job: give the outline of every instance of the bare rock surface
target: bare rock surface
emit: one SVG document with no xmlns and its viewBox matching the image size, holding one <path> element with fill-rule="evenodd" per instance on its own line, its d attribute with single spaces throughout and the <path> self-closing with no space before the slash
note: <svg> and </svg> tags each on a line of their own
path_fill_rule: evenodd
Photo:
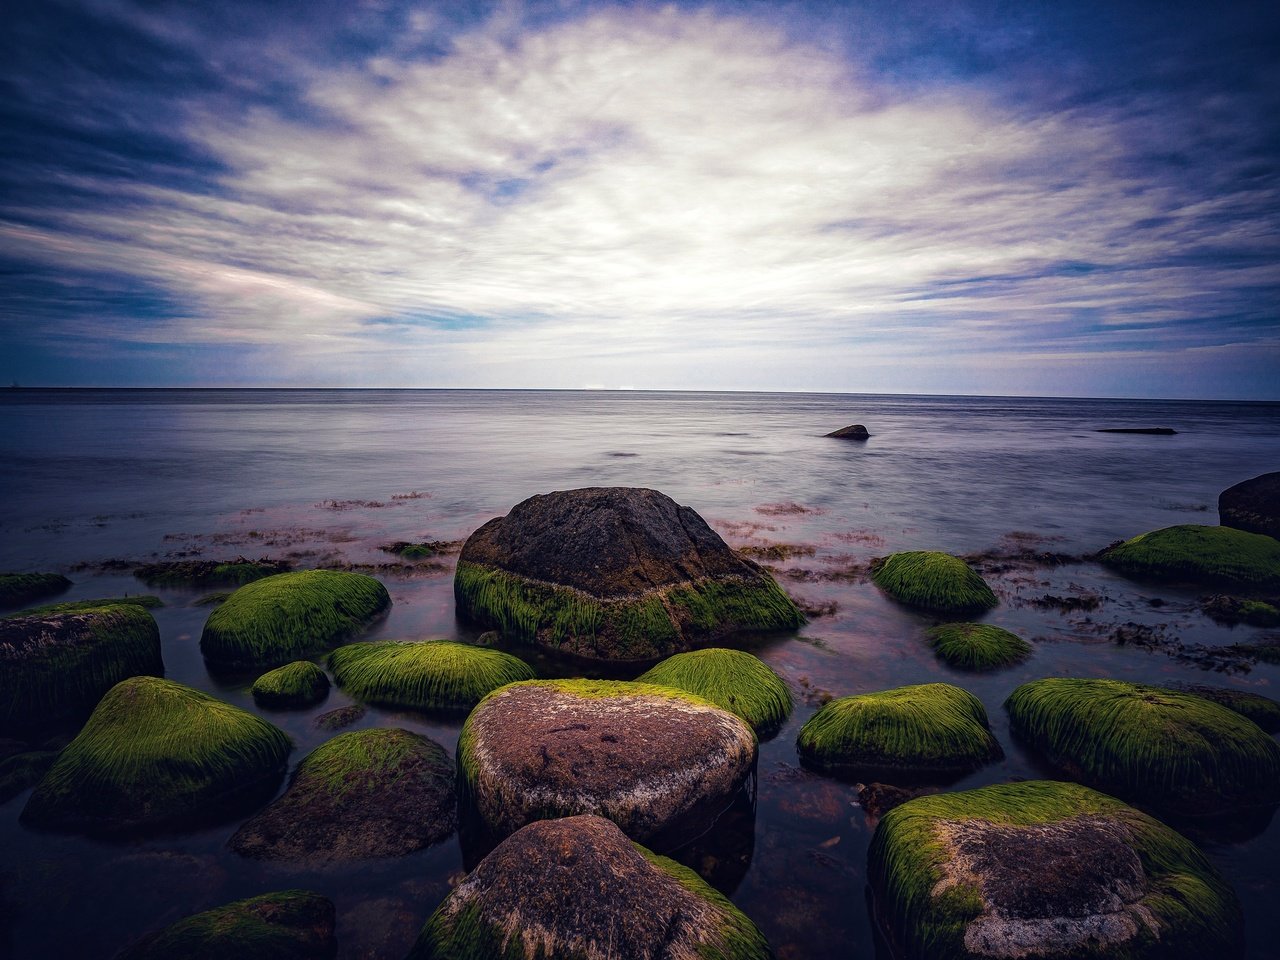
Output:
<svg viewBox="0 0 1280 960">
<path fill-rule="evenodd" d="M 1261 475 L 1234 485 L 1220 494 L 1218 505 L 1221 525 L 1228 526 L 1250 532 L 1263 534 L 1280 539 L 1280 471 Z"/>
</svg>

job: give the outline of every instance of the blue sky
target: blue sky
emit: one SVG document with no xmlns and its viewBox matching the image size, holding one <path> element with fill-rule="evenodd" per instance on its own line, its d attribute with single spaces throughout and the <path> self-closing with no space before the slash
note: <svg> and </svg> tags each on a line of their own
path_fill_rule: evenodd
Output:
<svg viewBox="0 0 1280 960">
<path fill-rule="evenodd" d="M 1280 16 L 1273 4 L 943 2 L 698 4 L 310 2 L 297 4 L 15 0 L 0 48 L 0 377 L 31 385 L 265 385 L 735 389 L 1280 399 Z"/>
</svg>

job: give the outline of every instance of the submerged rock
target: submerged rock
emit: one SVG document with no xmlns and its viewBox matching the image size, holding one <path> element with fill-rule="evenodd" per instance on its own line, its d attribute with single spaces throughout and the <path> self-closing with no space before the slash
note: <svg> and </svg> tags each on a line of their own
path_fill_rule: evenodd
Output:
<svg viewBox="0 0 1280 960">
<path fill-rule="evenodd" d="M 860 424 L 854 424 L 837 430 L 827 434 L 823 437 L 856 440 L 864 440 L 869 439 L 870 435 L 864 425 Z"/>
<path fill-rule="evenodd" d="M 614 960 L 681 960 L 703 957 L 725 960 L 767 960 L 772 954 L 766 941 L 751 921 L 691 870 L 631 842 L 612 822 L 593 815 L 532 823 L 505 840 L 476 867 L 431 916 L 409 956 L 409 960 L 443 957 L 505 957 L 610 958 Z"/>
<path fill-rule="evenodd" d="M 928 630 L 925 636 L 939 658 L 954 668 L 975 671 L 991 670 L 1021 662 L 1031 655 L 1032 647 L 1021 638 L 1009 631 L 992 625 L 972 623 L 955 623 L 942 625 Z"/>
<path fill-rule="evenodd" d="M 266 721 L 194 689 L 160 678 L 136 677 L 117 684 L 102 699 L 77 737 L 62 751 L 23 809 L 22 820 L 33 825 L 90 832 L 121 832 L 161 826 L 178 826 L 228 817 L 271 796 L 283 776 L 291 744 L 284 733 Z"/>
<path fill-rule="evenodd" d="M 356 635 L 389 609 L 392 601 L 384 586 L 374 578 L 354 573 L 316 570 L 274 575 L 241 587 L 209 615 L 199 644 L 207 662 L 229 669 L 281 665 L 333 646 Z"/>
<path fill-rule="evenodd" d="M 251 691 L 256 703 L 261 706 L 277 708 L 305 708 L 320 703 L 327 697 L 330 687 L 329 679 L 322 669 L 310 661 L 296 661 L 266 672 L 255 681 Z"/>
<path fill-rule="evenodd" d="M 1095 432 L 1118 434 L 1159 435 L 1167 436 L 1172 435 L 1176 435 L 1177 431 L 1171 428 L 1163 427 L 1140 427 L 1138 428 L 1099 428 Z"/>
<path fill-rule="evenodd" d="M 19 753 L 0 759 L 0 803 L 5 803 L 23 791 L 34 786 L 41 780 L 58 756 L 58 752 L 50 750 L 38 750 Z"/>
<path fill-rule="evenodd" d="M 1262 600 L 1237 597 L 1221 594 L 1215 594 L 1200 598 L 1199 604 L 1201 612 L 1216 621 L 1230 625 L 1242 623 L 1254 626 L 1265 627 L 1280 626 L 1280 605 Z"/>
<path fill-rule="evenodd" d="M 316 865 L 323 863 L 400 856 L 443 840 L 456 830 L 455 766 L 442 747 L 425 737 L 401 729 L 375 728 L 338 735 L 304 757 L 284 795 L 240 827 L 228 843 L 234 851 L 249 858 Z"/>
<path fill-rule="evenodd" d="M 494 689 L 515 681 L 533 679 L 536 675 L 533 669 L 514 656 L 497 650 L 446 641 L 402 642 L 383 642 L 350 644 L 333 652 L 328 659 L 338 685 L 351 696 L 371 704 L 399 708 L 426 710 L 468 710 Z"/>
<path fill-rule="evenodd" d="M 778 729 L 791 712 L 793 701 L 789 690 L 781 678 L 761 660 L 746 652 L 720 648 L 709 648 L 675 655 L 661 662 L 638 678 L 638 682 L 656 684 L 682 690 L 705 699 L 745 720 L 759 734 L 766 735 Z"/>
<path fill-rule="evenodd" d="M 119 605 L 136 606 L 148 609 L 162 607 L 163 603 L 160 598 L 152 595 L 135 595 L 131 596 L 98 598 L 75 601 L 58 602 L 25 609 L 5 615 L 3 619 L 10 619 L 20 617 L 41 616 L 58 613 L 77 612 Z"/>
<path fill-rule="evenodd" d="M 1229 488 L 1220 494 L 1218 502 L 1221 525 L 1280 539 L 1280 472 L 1272 472 L 1244 481 Z"/>
<path fill-rule="evenodd" d="M 1193 844 L 1157 821 L 1112 798 L 1075 784 L 1033 781 L 920 797 L 889 811 L 880 822 L 869 850 L 869 875 L 878 912 L 900 955 L 911 960 L 948 958 L 1027 958 L 1073 960 L 1082 956 L 1157 960 L 1237 955 L 1242 945 L 1240 908 L 1234 894 Z"/>
<path fill-rule="evenodd" d="M 298 890 L 266 894 L 231 903 L 186 918 L 157 933 L 150 935 L 117 955 L 116 960 L 312 960 L 330 960 L 336 955 L 337 945 L 334 935 L 336 912 L 332 902 L 319 894 Z"/>
<path fill-rule="evenodd" d="M 87 716 L 103 695 L 122 679 L 143 674 L 157 675 L 163 672 L 159 629 L 151 615 L 139 605 L 116 605 L 58 613 L 0 618 L 0 735 L 80 721 Z"/>
<path fill-rule="evenodd" d="M 291 570 L 291 564 L 282 560 L 273 560 L 265 557 L 255 561 L 240 557 L 229 561 L 198 560 L 168 561 L 142 565 L 133 570 L 133 575 L 147 584 L 155 586 L 188 587 L 238 586 Z"/>
<path fill-rule="evenodd" d="M 1251 591 L 1273 592 L 1280 590 L 1280 542 L 1271 537 L 1223 526 L 1179 525 L 1146 533 L 1105 549 L 1099 555 L 1100 562 L 1134 579 L 1220 585 Z"/>
<path fill-rule="evenodd" d="M 872 563 L 872 581 L 892 598 L 903 604 L 941 615 L 963 616 L 981 612 L 997 605 L 997 598 L 980 575 L 959 558 L 945 553 L 926 551 L 899 552 Z"/>
<path fill-rule="evenodd" d="M 729 803 L 755 767 L 756 739 L 750 727 L 738 717 L 696 696 L 650 684 L 614 681 L 558 680 L 515 683 L 496 691 L 479 704 L 465 722 L 458 743 L 459 766 L 480 817 L 495 835 L 505 835 L 537 819 L 587 813 L 606 816 L 637 841 L 685 839 L 704 830 Z"/>
<path fill-rule="evenodd" d="M 72 582 L 62 575 L 47 573 L 0 573 L 0 607 L 14 607 L 32 602 L 32 601 L 63 592 L 72 586 Z"/>
<path fill-rule="evenodd" d="M 366 708 L 359 704 L 353 704 L 331 710 L 316 717 L 313 724 L 316 728 L 331 731 L 341 729 L 351 725 L 363 719 L 367 712 Z"/>
<path fill-rule="evenodd" d="M 489 521 L 472 534 L 461 551 L 454 583 L 459 615 L 481 626 L 498 628 L 509 638 L 596 659 L 643 660 L 665 656 L 739 631 L 793 628 L 803 623 L 803 615 L 764 569 L 733 552 L 694 511 L 653 490 L 619 487 L 578 489 L 534 496 L 516 505 L 507 516 Z"/>
<path fill-rule="evenodd" d="M 968 692 L 944 682 L 907 686 L 829 701 L 803 725 L 796 744 L 804 764 L 822 771 L 892 783 L 935 780 L 965 773 L 1004 755 L 988 728 L 987 716 L 981 702 Z"/>
<path fill-rule="evenodd" d="M 1050 678 L 1027 683 L 1015 689 L 1006 702 L 1013 731 L 1074 778 L 1126 800 L 1168 814 L 1191 817 L 1213 817 L 1254 806 L 1266 806 L 1280 801 L 1280 746 L 1252 721 L 1203 697 L 1144 685 L 1104 679 Z"/>
</svg>

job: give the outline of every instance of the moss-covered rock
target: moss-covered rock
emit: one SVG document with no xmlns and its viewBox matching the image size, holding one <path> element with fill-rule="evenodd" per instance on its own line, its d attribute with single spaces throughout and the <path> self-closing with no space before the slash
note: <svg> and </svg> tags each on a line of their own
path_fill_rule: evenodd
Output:
<svg viewBox="0 0 1280 960">
<path fill-rule="evenodd" d="M 926 551 L 897 552 L 872 564 L 872 580 L 889 596 L 901 603 L 942 616 L 963 616 L 981 612 L 997 605 L 997 598 L 981 576 L 959 558 L 945 553 Z"/>
<path fill-rule="evenodd" d="M 115 960 L 315 960 L 330 960 L 336 955 L 337 945 L 334 935 L 336 913 L 333 903 L 319 894 L 298 890 L 265 894 L 225 905 L 186 918 L 159 932 L 145 938 L 119 954 Z"/>
<path fill-rule="evenodd" d="M 454 764 L 442 747 L 425 737 L 401 729 L 373 728 L 338 735 L 304 757 L 284 795 L 240 827 L 230 840 L 230 847 L 242 855 L 256 859 L 315 864 L 398 856 L 426 847 L 451 835 L 455 829 L 457 801 Z"/>
<path fill-rule="evenodd" d="M 733 552 L 694 511 L 656 491 L 636 488 L 587 488 L 531 497 L 475 531 L 463 547 L 455 576 L 455 595 L 460 616 L 480 626 L 496 628 L 511 640 L 533 643 L 585 657 L 629 661 L 655 659 L 744 630 L 792 629 L 803 623 L 803 615 L 764 569 Z"/>
<path fill-rule="evenodd" d="M 721 648 L 708 648 L 675 655 L 661 662 L 639 677 L 637 681 L 671 687 L 697 695 L 742 718 L 764 736 L 778 729 L 789 715 L 793 705 L 791 694 L 784 681 L 762 661 L 746 652 Z"/>
<path fill-rule="evenodd" d="M 1220 494 L 1218 502 L 1221 525 L 1280 539 L 1280 472 L 1272 472 L 1255 477 L 1232 486 Z"/>
<path fill-rule="evenodd" d="M 120 832 L 159 826 L 178 826 L 230 816 L 269 797 L 282 779 L 291 747 L 289 737 L 268 722 L 192 688 L 159 678 L 135 677 L 117 684 L 104 696 L 77 737 L 62 752 L 27 803 L 21 818 L 32 825 L 91 832 Z"/>
<path fill-rule="evenodd" d="M 408 960 L 550 957 L 574 960 L 607 956 L 613 960 L 702 957 L 717 960 L 768 960 L 773 954 L 755 924 L 691 870 L 629 841 L 610 821 L 594 816 L 577 816 L 527 825 L 495 848 L 444 901 L 427 922 Z"/>
<path fill-rule="evenodd" d="M 828 702 L 802 727 L 796 744 L 804 764 L 825 772 L 891 782 L 941 778 L 964 773 L 1003 756 L 1002 748 L 990 733 L 983 703 L 966 691 L 946 683 L 930 683 L 841 698 Z"/>
<path fill-rule="evenodd" d="M 143 565 L 133 569 L 134 576 L 152 586 L 207 588 L 221 586 L 239 586 L 271 576 L 289 571 L 292 567 L 288 562 L 264 558 L 254 561 L 242 557 L 229 561 L 197 560 L 169 561 Z"/>
<path fill-rule="evenodd" d="M 261 706 L 281 709 L 304 708 L 320 703 L 327 697 L 330 687 L 329 679 L 322 669 L 313 662 L 304 660 L 290 663 L 267 672 L 256 680 L 251 691 L 256 703 Z"/>
<path fill-rule="evenodd" d="M 1105 550 L 1098 556 L 1101 563 L 1131 578 L 1142 580 L 1181 582 L 1200 585 L 1221 585 L 1244 591 L 1269 592 L 1280 590 L 1280 542 L 1271 537 L 1223 526 L 1179 525 L 1142 534 Z"/>
<path fill-rule="evenodd" d="M 0 760 L 0 803 L 5 803 L 23 791 L 36 785 L 52 765 L 59 753 L 54 750 L 38 750 L 19 753 Z"/>
<path fill-rule="evenodd" d="M 952 623 L 938 626 L 927 631 L 926 638 L 938 657 L 950 666 L 959 669 L 977 671 L 991 670 L 1017 663 L 1029 657 L 1033 649 L 1027 642 L 1010 631 L 991 625 L 971 623 Z"/>
<path fill-rule="evenodd" d="M 350 695 L 367 703 L 390 707 L 424 710 L 469 710 L 491 691 L 511 682 L 533 679 L 536 672 L 520 659 L 498 650 L 446 641 L 352 643 L 330 654 L 329 663 L 339 686 Z"/>
<path fill-rule="evenodd" d="M 1006 701 L 1013 731 L 1069 775 L 1096 788 L 1167 814 L 1204 817 L 1280 801 L 1280 746 L 1251 721 L 1200 696 L 1108 679 L 1049 678 L 1017 687 Z"/>
<path fill-rule="evenodd" d="M 756 764 L 756 739 L 750 727 L 737 716 L 689 693 L 650 684 L 599 680 L 556 680 L 513 683 L 490 694 L 470 713 L 459 738 L 458 761 L 467 789 L 482 819 L 496 836 L 506 835 L 534 820 L 588 813 L 604 815 L 641 843 L 656 840 L 665 845 L 703 831 L 731 802 Z"/>
<path fill-rule="evenodd" d="M 1266 733 L 1273 734 L 1280 732 L 1280 702 L 1256 693 L 1230 688 L 1188 683 L 1170 684 L 1172 689 L 1204 697 L 1241 715 L 1254 722 Z"/>
<path fill-rule="evenodd" d="M 62 575 L 47 573 L 0 573 L 0 608 L 16 607 L 44 597 L 55 595 L 72 587 L 72 582 Z"/>
<path fill-rule="evenodd" d="M 217 666 L 231 668 L 281 665 L 333 646 L 359 633 L 390 608 L 391 600 L 384 586 L 374 578 L 354 573 L 316 570 L 274 575 L 243 586 L 209 615 L 201 639 L 201 650 L 207 660 Z"/>
<path fill-rule="evenodd" d="M 1220 594 L 1200 598 L 1200 610 L 1213 620 L 1230 625 L 1243 623 L 1251 626 L 1268 627 L 1280 626 L 1280 606 L 1262 599 L 1243 598 Z"/>
<path fill-rule="evenodd" d="M 141 607 L 147 609 L 162 607 L 163 603 L 158 596 L 147 595 L 101 598 L 53 603 L 25 609 L 5 615 L 5 619 L 98 609 L 103 607 L 124 605 Z"/>
<path fill-rule="evenodd" d="M 920 797 L 889 811 L 880 822 L 869 850 L 869 874 L 879 914 L 898 955 L 909 960 L 946 960 L 1033 957 L 1043 960 L 1200 960 L 1203 956 L 1237 956 L 1242 942 L 1240 908 L 1233 893 L 1194 845 L 1164 825 L 1117 800 L 1076 784 L 1033 781 Z"/>
<path fill-rule="evenodd" d="M 135 605 L 117 605 L 59 613 L 30 615 L 0 619 L 0 734 L 28 731 L 82 721 L 110 688 L 129 676 L 163 673 L 159 628 L 147 610 Z"/>
</svg>

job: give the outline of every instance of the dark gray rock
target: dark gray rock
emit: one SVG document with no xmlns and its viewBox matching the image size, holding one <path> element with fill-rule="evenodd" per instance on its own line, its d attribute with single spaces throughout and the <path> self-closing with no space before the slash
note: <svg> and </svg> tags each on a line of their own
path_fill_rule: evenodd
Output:
<svg viewBox="0 0 1280 960">
<path fill-rule="evenodd" d="M 1271 472 L 1236 484 L 1220 494 L 1218 504 L 1221 525 L 1255 533 L 1263 534 L 1280 539 L 1280 472 Z"/>
</svg>

